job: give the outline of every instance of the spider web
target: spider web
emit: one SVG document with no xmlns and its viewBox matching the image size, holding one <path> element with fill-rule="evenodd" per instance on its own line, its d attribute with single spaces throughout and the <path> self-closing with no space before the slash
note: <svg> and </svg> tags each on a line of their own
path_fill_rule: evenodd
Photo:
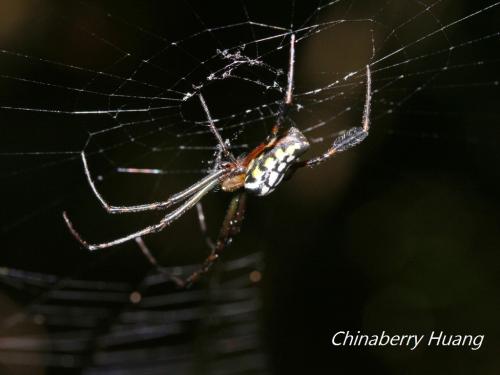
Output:
<svg viewBox="0 0 500 375">
<path fill-rule="evenodd" d="M 190 291 L 177 290 L 171 281 L 152 267 L 133 243 L 91 255 L 78 247 L 59 217 L 66 209 L 84 236 L 93 242 L 109 240 L 159 220 L 158 214 L 106 215 L 86 182 L 79 154 L 84 151 L 97 186 L 109 202 L 126 205 L 161 200 L 200 179 L 216 165 L 220 153 L 196 94 L 202 91 L 218 130 L 235 155 L 246 153 L 265 139 L 277 119 L 286 90 L 291 32 L 296 36 L 293 105 L 287 113 L 287 124 L 297 126 L 312 143 L 311 154 L 321 154 L 341 131 L 361 123 L 365 88 L 365 65 L 369 64 L 373 75 L 372 133 L 365 143 L 340 161 L 340 168 L 328 173 L 328 166 L 303 173 L 281 188 L 283 202 L 315 202 L 342 195 L 366 157 L 374 174 L 396 170 L 379 154 L 387 144 L 415 143 L 433 155 L 463 146 L 494 162 L 499 116 L 493 100 L 498 93 L 498 2 L 422 1 L 339 1 L 227 2 L 216 5 L 209 2 L 139 3 L 77 1 L 46 4 L 8 1 L 0 33 L 0 110 L 2 125 L 0 162 L 5 201 L 1 231 L 3 246 L 0 274 L 3 288 L 2 331 L 0 361 L 12 374 L 75 371 L 87 374 L 114 373 L 264 373 L 272 371 L 263 346 L 258 317 L 262 300 L 258 284 L 265 249 L 287 248 L 289 241 L 277 242 L 264 239 L 285 232 L 282 222 L 290 220 L 277 200 L 273 217 L 264 203 L 250 204 L 249 221 L 212 276 Z M 143 239 L 166 271 L 179 276 L 188 274 L 207 256 L 208 248 L 193 211 L 163 233 Z M 215 236 L 229 200 L 227 194 L 211 194 L 202 202 L 210 236 Z M 300 207 L 302 217 L 313 217 L 319 209 Z M 269 232 L 253 223 L 269 216 Z M 400 145 L 390 150 L 403 153 Z M 305 227 L 310 221 L 296 219 Z"/>
</svg>

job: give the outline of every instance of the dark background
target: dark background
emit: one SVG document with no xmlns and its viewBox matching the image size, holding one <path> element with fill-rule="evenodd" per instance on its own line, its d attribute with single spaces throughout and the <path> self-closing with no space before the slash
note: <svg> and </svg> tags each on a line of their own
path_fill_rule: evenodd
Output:
<svg viewBox="0 0 500 375">
<path fill-rule="evenodd" d="M 256 285 L 262 304 L 258 317 L 258 333 L 270 373 L 360 373 L 368 371 L 389 374 L 495 374 L 499 371 L 500 330 L 499 267 L 500 263 L 498 137 L 498 36 L 457 50 L 447 62 L 448 54 L 410 62 L 389 72 L 376 69 L 498 31 L 496 8 L 447 30 L 448 42 L 440 35 L 403 55 L 374 66 L 374 94 L 371 135 L 362 145 L 320 167 L 300 172 L 266 199 L 249 197 L 247 219 L 223 261 L 259 251 L 263 257 L 262 281 Z M 106 240 L 151 222 L 151 216 L 107 218 L 88 189 L 77 154 L 87 142 L 89 131 L 111 127 L 114 121 L 106 116 L 57 115 L 0 108 L 2 154 L 0 158 L 3 197 L 0 266 L 70 278 L 138 283 L 152 268 L 132 244 L 100 254 L 88 254 L 70 237 L 59 213 L 66 208 L 89 239 Z M 65 63 L 61 68 L 3 53 L 0 57 L 2 75 L 80 87 L 93 77 L 67 68 L 71 64 L 118 73 L 128 72 L 137 63 L 110 65 L 121 56 L 116 46 L 140 56 L 149 56 L 163 45 L 161 41 L 124 24 L 123 19 L 176 41 L 206 28 L 245 20 L 242 3 L 197 2 L 173 4 L 133 1 L 77 2 L 0 2 L 3 25 L 0 48 Z M 207 156 L 189 152 L 150 156 L 145 150 L 158 139 L 145 138 L 145 147 L 129 140 L 131 135 L 143 134 L 139 125 L 117 134 L 92 139 L 88 146 L 96 174 L 110 177 L 102 192 L 114 202 L 151 200 L 197 179 L 197 175 L 174 175 L 156 180 L 113 173 L 113 167 L 139 160 L 145 166 L 188 169 Z M 405 19 L 419 12 L 419 3 L 408 1 L 406 6 L 365 5 L 349 2 L 353 7 L 346 19 L 372 15 L 378 22 L 356 29 L 341 29 L 342 35 L 328 30 L 328 39 L 297 50 L 297 89 L 326 85 L 313 74 L 326 70 L 351 72 L 368 61 L 371 51 L 370 28 L 374 29 L 375 46 Z M 421 347 L 413 352 L 406 348 L 332 347 L 331 336 L 339 330 L 400 334 L 429 334 L 434 330 L 454 334 L 485 334 L 482 349 Z M 147 241 L 163 266 L 174 266 L 201 262 L 207 251 L 193 212 L 165 233 Z M 105 108 L 109 104 L 44 86 L 32 86 L 3 77 L 0 89 L 0 101 L 6 106 L 41 108 Z M 446 25 L 494 2 L 445 2 L 412 26 L 404 27 L 375 55 L 374 60 L 437 29 L 433 15 Z M 251 20 L 288 27 L 291 14 L 291 2 L 246 3 Z M 214 98 L 228 93 L 245 103 L 256 99 L 241 87 L 222 87 L 210 92 L 216 114 L 237 112 L 239 103 Z M 322 136 L 358 124 L 364 86 L 361 78 L 347 95 L 359 110 L 329 125 Z M 210 232 L 215 235 L 230 197 L 220 192 L 207 198 L 206 209 Z M 20 312 L 33 301 L 35 293 L 5 284 L 5 299 Z M 172 54 L 154 63 L 165 63 L 174 76 L 184 75 L 190 64 Z M 201 39 L 186 44 L 186 49 L 206 58 L 214 53 L 213 45 Z M 169 87 L 172 78 L 145 67 L 138 77 Z M 293 12 L 297 26 L 306 20 L 316 5 L 298 1 Z M 293 111 L 290 116 L 303 130 L 321 115 Z M 99 76 L 89 87 L 105 92 L 117 84 Z M 340 18 L 348 10 L 340 4 L 331 14 L 321 13 L 325 20 Z M 405 73 L 409 77 L 387 88 L 385 78 Z M 237 30 L 224 43 L 248 37 L 248 29 Z M 270 56 L 274 65 L 286 68 L 286 54 Z M 459 64 L 464 66 L 434 75 L 426 71 Z M 27 368 L 6 366 L 6 373 L 21 373 Z M 67 371 L 47 365 L 46 374 Z M 312 153 L 321 152 L 328 144 L 313 145 Z M 49 155 L 49 151 L 71 150 L 75 153 Z M 124 147 L 98 152 L 123 141 Z M 92 31 L 113 45 L 90 36 Z M 140 89 L 129 86 L 130 91 L 140 96 Z M 340 99 L 337 109 L 350 105 Z M 408 95 L 412 96 L 399 105 L 393 105 Z M 18 332 L 4 330 L 10 338 Z M 206 288 L 207 281 L 194 288 Z"/>
</svg>

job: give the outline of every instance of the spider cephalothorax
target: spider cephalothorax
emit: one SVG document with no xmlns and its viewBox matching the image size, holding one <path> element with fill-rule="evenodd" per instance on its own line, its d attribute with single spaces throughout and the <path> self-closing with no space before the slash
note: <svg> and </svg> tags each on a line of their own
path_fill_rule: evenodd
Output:
<svg viewBox="0 0 500 375">
<path fill-rule="evenodd" d="M 233 155 L 219 133 L 210 114 L 208 107 L 201 93 L 197 94 L 207 118 L 207 124 L 217 141 L 223 161 L 217 165 L 214 171 L 184 190 L 171 196 L 167 200 L 133 206 L 110 206 L 98 191 L 91 177 L 84 151 L 81 155 L 86 176 L 93 193 L 109 213 L 126 213 L 168 209 L 173 206 L 178 206 L 169 212 L 157 223 L 120 238 L 105 243 L 91 244 L 85 241 L 74 228 L 67 215 L 63 213 L 64 218 L 72 234 L 89 250 L 96 250 L 111 247 L 135 239 L 142 250 L 155 265 L 156 262 L 141 240 L 141 236 L 161 231 L 200 202 L 205 195 L 219 187 L 226 192 L 240 191 L 232 200 L 217 241 L 211 245 L 212 251 L 200 271 L 196 272 L 188 279 L 189 284 L 207 270 L 228 242 L 230 237 L 237 233 L 244 214 L 245 204 L 242 192 L 249 191 L 258 196 L 265 196 L 273 191 L 288 173 L 304 166 L 314 167 L 337 154 L 357 145 L 368 136 L 371 98 L 371 75 L 369 66 L 366 65 L 366 92 L 362 122 L 362 126 L 349 129 L 337 137 L 329 148 L 320 156 L 304 161 L 298 160 L 310 147 L 309 142 L 302 132 L 295 127 L 284 129 L 284 112 L 278 114 L 276 123 L 266 141 L 257 146 L 247 154 L 237 158 Z M 280 108 L 288 109 L 292 106 L 295 50 L 295 35 L 291 33 L 289 67 L 286 94 Z M 204 215 L 199 215 L 200 221 Z"/>
</svg>

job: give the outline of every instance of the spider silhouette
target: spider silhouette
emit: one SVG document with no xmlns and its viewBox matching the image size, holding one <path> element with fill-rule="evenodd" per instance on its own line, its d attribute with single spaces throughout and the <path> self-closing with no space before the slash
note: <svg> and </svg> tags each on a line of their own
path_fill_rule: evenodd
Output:
<svg viewBox="0 0 500 375">
<path fill-rule="evenodd" d="M 369 65 L 366 66 L 366 92 L 361 126 L 350 128 L 339 135 L 323 155 L 307 160 L 300 160 L 301 156 L 309 149 L 310 145 L 307 138 L 295 127 L 284 128 L 285 111 L 292 106 L 293 96 L 295 53 L 295 34 L 291 34 L 290 39 L 289 64 L 286 93 L 276 122 L 266 140 L 246 154 L 236 157 L 232 154 L 216 128 L 205 100 L 201 92 L 197 94 L 206 116 L 208 125 L 216 139 L 223 158 L 215 170 L 197 182 L 182 191 L 170 196 L 167 200 L 132 206 L 117 206 L 108 204 L 98 191 L 93 181 L 89 170 L 85 153 L 81 153 L 85 175 L 94 194 L 108 213 L 117 214 L 169 209 L 174 206 L 178 206 L 166 214 L 159 222 L 122 237 L 103 243 L 89 243 L 80 236 L 69 219 L 66 212 L 62 212 L 64 219 L 72 235 L 86 248 L 92 251 L 112 247 L 134 239 L 152 263 L 156 265 L 156 262 L 142 240 L 142 236 L 161 231 L 178 219 L 195 206 L 207 194 L 217 188 L 225 192 L 238 192 L 233 198 L 228 209 L 217 240 L 213 245 L 211 252 L 199 270 L 193 273 L 181 284 L 190 285 L 203 274 L 207 272 L 234 235 L 238 233 L 245 211 L 245 191 L 260 196 L 268 195 L 281 183 L 284 177 L 293 174 L 298 168 L 317 166 L 337 154 L 357 145 L 367 137 L 370 125 L 371 91 L 371 74 Z"/>
</svg>

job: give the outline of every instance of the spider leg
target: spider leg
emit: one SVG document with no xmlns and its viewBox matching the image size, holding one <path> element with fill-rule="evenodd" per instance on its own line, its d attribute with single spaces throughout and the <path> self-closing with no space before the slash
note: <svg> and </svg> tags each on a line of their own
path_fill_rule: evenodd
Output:
<svg viewBox="0 0 500 375">
<path fill-rule="evenodd" d="M 202 233 L 204 235 L 207 246 L 212 250 L 214 249 L 215 245 L 211 237 L 208 235 L 206 221 L 204 212 L 203 207 L 201 202 L 198 202 L 196 205 L 198 217 L 199 226 Z"/>
<path fill-rule="evenodd" d="M 309 166 L 315 166 L 327 160 L 336 154 L 347 150 L 362 142 L 368 135 L 370 124 L 370 117 L 372 93 L 371 88 L 371 72 L 368 64 L 366 67 L 366 94 L 362 122 L 362 126 L 358 127 L 354 127 L 344 132 L 334 140 L 332 145 L 324 154 L 312 159 L 299 163 L 298 167 Z"/>
<path fill-rule="evenodd" d="M 270 142 L 278 137 L 281 127 L 285 120 L 286 114 L 288 110 L 291 106 L 293 101 L 294 75 L 295 59 L 295 48 L 296 36 L 292 33 L 290 37 L 289 65 L 287 77 L 287 89 L 285 94 L 284 103 L 280 106 L 279 110 L 279 114 L 277 120 L 275 124 L 271 130 L 270 136 L 268 140 Z"/>
<path fill-rule="evenodd" d="M 182 287 L 184 284 L 182 280 L 178 277 L 166 271 L 163 267 L 158 264 L 157 260 L 151 252 L 145 243 L 142 239 L 142 237 L 138 237 L 134 239 L 143 254 L 148 260 L 153 267 L 159 272 L 166 276 L 175 283 L 178 287 Z"/>
<path fill-rule="evenodd" d="M 227 147 L 214 123 L 207 105 L 203 96 L 200 91 L 198 95 L 200 101 L 207 118 L 209 127 L 211 131 L 217 140 L 221 151 L 225 155 L 227 159 L 236 164 L 236 159 L 232 153 L 231 153 Z"/>
<path fill-rule="evenodd" d="M 63 212 L 63 217 L 72 235 L 86 248 L 90 251 L 111 247 L 137 238 L 149 234 L 159 232 L 176 220 L 193 207 L 208 193 L 216 187 L 219 183 L 218 179 L 211 182 L 193 195 L 178 207 L 164 216 L 158 223 L 117 239 L 107 242 L 95 244 L 91 244 L 84 240 L 76 230 L 65 212 Z"/>
<path fill-rule="evenodd" d="M 200 269 L 192 273 L 185 281 L 185 286 L 188 287 L 197 281 L 201 276 L 209 271 L 213 264 L 219 257 L 220 253 L 229 245 L 233 237 L 239 233 L 241 225 L 243 221 L 246 207 L 246 196 L 244 192 L 241 192 L 233 197 L 230 203 L 215 245 L 210 254 L 203 263 Z"/>
<path fill-rule="evenodd" d="M 163 210 L 179 202 L 184 200 L 212 182 L 218 180 L 226 171 L 222 169 L 214 172 L 208 175 L 186 189 L 169 197 L 167 200 L 145 204 L 130 206 L 116 206 L 108 204 L 106 201 L 98 191 L 91 177 L 86 157 L 84 151 L 81 154 L 85 174 L 88 182 L 94 194 L 104 208 L 109 213 L 125 213 L 140 212 L 154 210 Z"/>
<path fill-rule="evenodd" d="M 136 237 L 135 240 L 139 248 L 143 254 L 153 267 L 157 268 L 161 268 L 160 267 L 156 258 L 151 252 L 143 240 L 142 237 Z"/>
<path fill-rule="evenodd" d="M 290 41 L 289 64 L 289 68 L 287 78 L 287 89 L 286 93 L 285 102 L 288 106 L 292 103 L 293 95 L 294 75 L 295 55 L 295 44 L 296 38 L 295 34 L 291 34 Z"/>
</svg>

